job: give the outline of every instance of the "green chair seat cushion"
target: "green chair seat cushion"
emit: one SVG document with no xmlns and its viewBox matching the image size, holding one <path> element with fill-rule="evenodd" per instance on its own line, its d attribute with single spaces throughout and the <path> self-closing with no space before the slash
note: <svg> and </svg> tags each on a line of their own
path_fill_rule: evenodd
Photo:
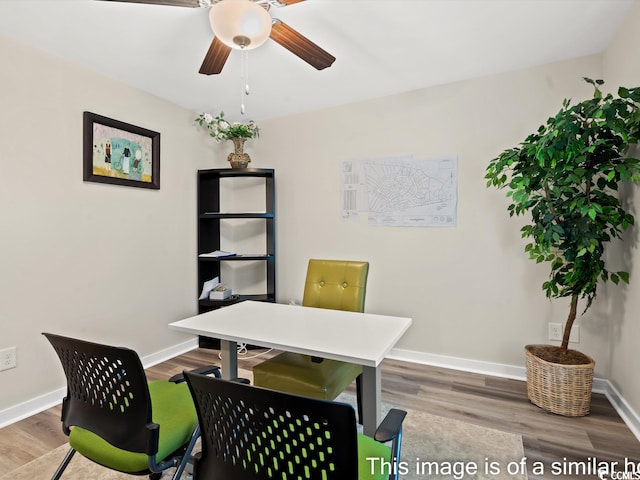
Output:
<svg viewBox="0 0 640 480">
<path fill-rule="evenodd" d="M 380 461 L 374 462 L 375 467 L 375 471 L 372 472 L 372 462 L 366 459 L 369 458 L 384 459 L 385 462 L 389 462 L 391 457 L 391 449 L 384 444 L 376 441 L 371 437 L 360 434 L 357 435 L 358 458 L 358 480 L 385 480 L 389 478 L 389 471 L 381 471 L 380 465 Z"/>
<path fill-rule="evenodd" d="M 177 384 L 162 380 L 149 382 L 149 389 L 152 405 L 152 420 L 160 426 L 160 431 L 158 451 L 156 457 L 157 461 L 161 461 L 188 442 L 198 422 L 194 404 L 186 382 Z M 120 449 L 113 446 L 92 432 L 79 427 L 73 427 L 69 436 L 69 445 L 84 456 L 97 463 L 119 471 L 130 473 L 144 472 L 148 467 L 148 456 L 144 453 L 133 452 Z"/>
<path fill-rule="evenodd" d="M 351 384 L 362 372 L 362 366 L 345 362 L 326 359 L 319 363 L 313 362 L 310 356 L 289 352 L 283 352 L 274 357 L 263 362 L 253 367 L 254 385 L 300 395 L 327 400 L 333 400 Z"/>
</svg>

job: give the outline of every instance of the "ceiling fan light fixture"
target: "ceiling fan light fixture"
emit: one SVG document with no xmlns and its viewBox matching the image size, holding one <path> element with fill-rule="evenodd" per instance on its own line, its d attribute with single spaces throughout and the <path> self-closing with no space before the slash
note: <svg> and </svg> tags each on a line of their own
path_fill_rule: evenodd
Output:
<svg viewBox="0 0 640 480">
<path fill-rule="evenodd" d="M 211 7 L 209 14 L 210 23 L 216 37 L 227 46 L 236 49 L 244 49 L 248 50 L 256 48 L 264 44 L 269 37 L 271 30 L 272 19 L 268 12 L 261 6 L 251 0 L 222 0 Z"/>
</svg>

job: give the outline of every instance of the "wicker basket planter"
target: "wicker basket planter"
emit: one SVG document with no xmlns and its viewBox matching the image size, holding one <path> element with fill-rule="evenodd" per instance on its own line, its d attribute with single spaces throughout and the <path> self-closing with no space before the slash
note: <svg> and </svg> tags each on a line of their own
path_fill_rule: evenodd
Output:
<svg viewBox="0 0 640 480">
<path fill-rule="evenodd" d="M 595 363 L 592 359 L 587 357 L 591 363 L 578 365 L 566 365 L 548 362 L 538 357 L 530 352 L 532 347 L 540 347 L 536 345 L 527 345 L 525 348 L 526 354 L 527 389 L 529 399 L 536 405 L 550 412 L 571 417 L 585 416 L 589 413 Z"/>
</svg>

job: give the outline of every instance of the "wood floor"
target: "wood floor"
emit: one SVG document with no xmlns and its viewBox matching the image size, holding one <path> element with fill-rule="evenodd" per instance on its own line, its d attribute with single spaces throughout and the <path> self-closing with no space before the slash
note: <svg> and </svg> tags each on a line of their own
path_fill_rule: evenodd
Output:
<svg viewBox="0 0 640 480">
<path fill-rule="evenodd" d="M 640 465 L 640 444 L 603 395 L 594 394 L 590 415 L 580 418 L 567 418 L 547 413 L 528 402 L 525 382 L 385 359 L 382 372 L 383 401 L 401 408 L 427 412 L 521 435 L 527 460 L 529 479 L 597 479 L 595 472 L 585 475 L 575 471 L 598 462 L 617 462 L 620 466 L 632 461 Z M 60 428 L 60 407 L 55 407 L 0 430 L 0 471 L 5 473 L 67 442 Z M 198 349 L 148 369 L 148 379 L 167 378 L 176 373 L 208 363 L 219 363 L 216 350 Z M 256 358 L 240 358 L 238 366 L 247 370 L 271 354 Z M 539 475 L 533 473 L 534 462 L 543 462 L 545 474 Z M 246 357 L 252 357 L 261 350 L 250 350 Z"/>
</svg>

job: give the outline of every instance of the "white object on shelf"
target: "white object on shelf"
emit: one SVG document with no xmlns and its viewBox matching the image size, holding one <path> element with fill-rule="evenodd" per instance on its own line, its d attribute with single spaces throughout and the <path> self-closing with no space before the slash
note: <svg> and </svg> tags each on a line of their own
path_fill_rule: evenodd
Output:
<svg viewBox="0 0 640 480">
<path fill-rule="evenodd" d="M 215 251 L 207 253 L 203 253 L 198 256 L 202 258 L 208 257 L 219 258 L 224 257 L 235 256 L 236 254 L 237 253 L 218 250 L 215 250 Z"/>
<path fill-rule="evenodd" d="M 232 295 L 232 289 L 223 284 L 220 284 L 210 291 L 209 296 L 209 300 L 223 300 L 228 298 Z"/>
<path fill-rule="evenodd" d="M 219 276 L 218 278 L 217 276 L 212 279 L 204 282 L 201 294 L 199 298 L 199 300 L 203 300 L 207 298 L 212 290 L 219 285 Z"/>
</svg>

